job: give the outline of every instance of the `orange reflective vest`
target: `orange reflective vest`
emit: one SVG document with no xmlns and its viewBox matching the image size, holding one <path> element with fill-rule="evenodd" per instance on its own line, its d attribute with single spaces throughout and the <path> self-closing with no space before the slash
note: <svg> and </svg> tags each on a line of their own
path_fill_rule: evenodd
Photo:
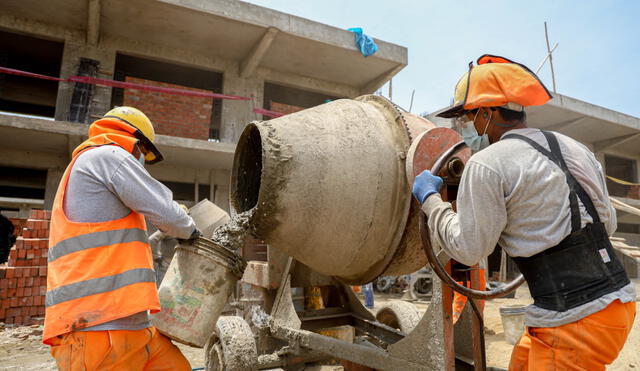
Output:
<svg viewBox="0 0 640 371">
<path fill-rule="evenodd" d="M 63 210 L 66 188 L 71 170 L 79 155 L 85 151 L 107 144 L 116 144 L 131 152 L 136 140 L 125 135 L 114 140 L 91 138 L 80 146 L 74 153 L 74 158 L 67 168 L 59 185 L 53 206 L 50 230 L 45 320 L 43 342 L 48 345 L 53 337 L 79 329 L 96 325 L 148 310 L 155 314 L 160 308 L 155 281 L 151 251 L 147 237 L 144 216 L 133 211 L 123 218 L 111 221 L 95 223 L 81 223 L 69 221 Z"/>
</svg>

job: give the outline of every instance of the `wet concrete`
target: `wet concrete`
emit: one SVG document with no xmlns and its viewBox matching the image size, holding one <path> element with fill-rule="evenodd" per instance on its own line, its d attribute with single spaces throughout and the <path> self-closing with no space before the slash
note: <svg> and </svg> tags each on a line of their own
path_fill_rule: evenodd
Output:
<svg viewBox="0 0 640 371">
<path fill-rule="evenodd" d="M 237 251 L 243 247 L 247 234 L 251 233 L 251 220 L 257 209 L 255 208 L 249 210 L 232 217 L 230 221 L 215 229 L 211 238 L 214 243 L 232 250 Z"/>
</svg>

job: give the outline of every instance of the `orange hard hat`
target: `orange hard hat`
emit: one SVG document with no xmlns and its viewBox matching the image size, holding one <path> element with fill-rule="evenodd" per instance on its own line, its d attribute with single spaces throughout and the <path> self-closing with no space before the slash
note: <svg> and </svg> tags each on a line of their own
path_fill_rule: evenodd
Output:
<svg viewBox="0 0 640 371">
<path fill-rule="evenodd" d="M 447 118 L 459 116 L 468 111 L 483 107 L 502 107 L 520 112 L 525 106 L 543 105 L 553 97 L 544 85 L 530 69 L 523 65 L 502 57 L 485 54 L 477 59 L 477 66 L 473 67 L 473 61 L 469 65 L 469 71 L 463 75 L 456 85 L 453 104 L 435 115 Z"/>
</svg>

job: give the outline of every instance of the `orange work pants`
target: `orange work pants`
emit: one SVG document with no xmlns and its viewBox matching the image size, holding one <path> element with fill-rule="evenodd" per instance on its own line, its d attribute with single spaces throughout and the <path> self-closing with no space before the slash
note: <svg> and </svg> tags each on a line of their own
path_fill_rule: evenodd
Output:
<svg viewBox="0 0 640 371">
<path fill-rule="evenodd" d="M 452 314 L 453 324 L 457 323 L 466 305 L 468 298 L 465 296 L 454 291 L 453 306 Z M 472 279 L 477 280 L 473 288 L 475 289 L 484 291 L 486 284 L 485 274 L 485 270 L 475 266 L 471 269 L 474 269 Z M 480 312 L 483 312 L 484 308 L 485 300 L 477 300 L 476 303 Z M 466 287 L 471 287 L 471 283 L 467 281 Z M 457 282 L 461 285 L 463 285 L 463 282 Z"/>
<path fill-rule="evenodd" d="M 621 350 L 632 327 L 636 312 L 636 302 L 622 303 L 617 299 L 602 310 L 573 323 L 551 328 L 536 328 L 528 327 L 518 343 L 513 350 L 509 367 L 509 371 L 584 370 L 592 371 L 605 370 L 605 365 L 612 363 L 616 358 Z"/>
<path fill-rule="evenodd" d="M 165 370 L 191 371 L 189 363 L 180 351 L 169 339 L 157 332 L 155 326 L 145 329 L 133 331 L 124 330 L 72 332 L 54 338 L 51 348 L 51 354 L 56 360 L 59 370 L 63 371 L 90 370 L 150 370 L 154 371 Z"/>
</svg>

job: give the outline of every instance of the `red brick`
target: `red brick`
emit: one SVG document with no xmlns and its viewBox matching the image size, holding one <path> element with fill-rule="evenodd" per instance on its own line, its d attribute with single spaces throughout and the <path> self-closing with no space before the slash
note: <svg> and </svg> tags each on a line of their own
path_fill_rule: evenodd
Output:
<svg viewBox="0 0 640 371">
<path fill-rule="evenodd" d="M 40 306 L 39 308 L 38 306 L 38 310 L 37 314 L 39 315 L 43 315 L 45 314 L 45 310 L 44 306 Z"/>
<path fill-rule="evenodd" d="M 5 278 L 6 279 L 0 279 L 0 289 L 7 289 L 8 287 L 8 285 L 9 279 Z"/>
<path fill-rule="evenodd" d="M 10 324 L 14 324 L 14 318 L 12 317 L 7 316 L 7 319 L 6 317 L 5 323 Z"/>
<path fill-rule="evenodd" d="M 46 286 L 39 286 L 39 291 L 40 295 L 46 295 Z"/>
<path fill-rule="evenodd" d="M 10 302 L 11 298 L 6 298 L 1 300 L 0 301 L 0 308 L 5 309 L 10 308 Z"/>
<path fill-rule="evenodd" d="M 6 288 L 0 288 L 0 301 L 1 303 L 1 299 L 6 299 L 8 296 L 8 289 Z"/>
<path fill-rule="evenodd" d="M 5 318 L 6 310 L 4 309 L 0 309 L 0 321 L 4 322 L 5 321 L 1 321 Z"/>
<path fill-rule="evenodd" d="M 17 297 L 21 297 L 25 296 L 24 291 L 24 287 L 20 287 L 16 289 L 16 295 Z"/>
<path fill-rule="evenodd" d="M 34 286 L 34 277 L 29 277 L 25 279 L 25 286 L 26 288 L 30 288 Z"/>
<path fill-rule="evenodd" d="M 19 277 L 21 278 L 17 278 L 17 288 L 19 288 L 24 287 L 25 283 L 25 278 L 23 277 Z"/>
<path fill-rule="evenodd" d="M 38 307 L 36 306 L 31 306 L 29 312 L 29 316 L 36 316 L 38 313 Z"/>
<path fill-rule="evenodd" d="M 32 230 L 36 229 L 36 220 L 35 222 L 34 218 L 28 219 L 25 225 L 25 228 Z"/>
<path fill-rule="evenodd" d="M 24 296 L 29 297 L 33 296 L 32 295 L 32 288 L 30 287 L 26 287 L 22 289 L 24 290 Z"/>
<path fill-rule="evenodd" d="M 25 300 L 24 306 L 30 306 L 34 305 L 34 298 L 30 296 L 29 297 L 25 297 L 26 301 Z M 22 314 L 27 315 L 28 315 L 28 310 L 24 313 Z"/>
<path fill-rule="evenodd" d="M 10 298 L 15 297 L 16 295 L 17 288 L 8 288 L 7 291 L 7 297 Z"/>
<path fill-rule="evenodd" d="M 35 267 L 31 267 L 30 270 L 30 276 L 33 277 L 37 277 L 39 274 L 39 268 Z"/>
<path fill-rule="evenodd" d="M 15 245 L 16 249 L 22 249 L 24 246 L 24 242 L 23 238 L 19 237 L 21 238 L 16 239 L 16 241 Z"/>
<path fill-rule="evenodd" d="M 18 298 L 16 297 L 12 297 L 14 298 L 10 298 L 10 307 L 17 307 L 18 305 Z"/>
<path fill-rule="evenodd" d="M 13 260 L 17 259 L 17 250 L 14 248 L 13 247 L 10 251 L 10 259 L 14 259 Z"/>
<path fill-rule="evenodd" d="M 24 259 L 26 256 L 26 250 L 22 249 L 20 250 L 18 250 L 18 256 L 17 254 L 18 259 Z"/>
<path fill-rule="evenodd" d="M 7 267 L 6 270 L 6 278 L 9 279 L 13 278 L 14 276 L 15 268 L 13 267 Z"/>
<path fill-rule="evenodd" d="M 23 321 L 23 317 L 21 316 L 16 316 L 14 319 L 14 324 L 18 325 L 22 325 L 24 324 Z"/>
<path fill-rule="evenodd" d="M 51 218 L 51 211 L 47 210 L 45 210 L 44 213 L 44 219 L 46 220 L 50 220 Z"/>
<path fill-rule="evenodd" d="M 5 278 L 6 274 L 6 270 L 5 267 L 0 267 L 0 280 Z"/>
</svg>

